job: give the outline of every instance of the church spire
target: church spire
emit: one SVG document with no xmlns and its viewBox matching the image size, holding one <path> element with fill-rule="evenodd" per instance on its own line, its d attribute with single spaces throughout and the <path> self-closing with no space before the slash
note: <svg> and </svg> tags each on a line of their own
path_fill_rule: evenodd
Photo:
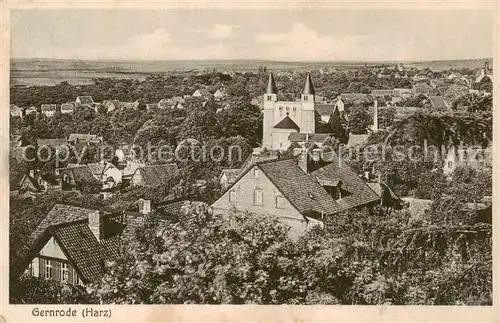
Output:
<svg viewBox="0 0 500 323">
<path fill-rule="evenodd" d="M 307 73 L 306 80 L 303 92 L 304 95 L 315 95 L 315 93 L 314 86 L 313 86 L 311 78 L 310 73 Z"/>
<path fill-rule="evenodd" d="M 271 74 L 270 72 L 268 82 L 266 90 L 266 94 L 277 94 L 277 88 L 274 79 L 272 72 Z"/>
</svg>

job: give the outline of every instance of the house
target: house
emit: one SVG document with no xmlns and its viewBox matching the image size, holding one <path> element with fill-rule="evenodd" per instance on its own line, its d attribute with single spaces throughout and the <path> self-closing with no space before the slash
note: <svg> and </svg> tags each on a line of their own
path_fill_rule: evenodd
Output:
<svg viewBox="0 0 500 323">
<path fill-rule="evenodd" d="M 117 109 L 119 109 L 120 105 L 120 102 L 117 100 L 103 100 L 102 104 L 103 106 L 106 110 L 109 113 Z"/>
<path fill-rule="evenodd" d="M 469 94 L 469 87 L 464 85 L 460 85 L 454 84 L 445 89 L 447 90 L 443 89 L 442 96 L 449 106 L 451 106 L 457 99 Z"/>
<path fill-rule="evenodd" d="M 493 77 L 493 73 L 489 66 L 489 62 L 487 60 L 484 64 L 484 68 L 482 68 L 476 71 L 474 77 L 475 75 L 475 83 L 479 83 L 486 77 L 490 78 L 491 81 Z"/>
<path fill-rule="evenodd" d="M 292 143 L 296 143 L 302 146 L 305 146 L 307 142 L 308 143 L 313 143 L 317 145 L 318 147 L 322 147 L 323 144 L 327 138 L 330 138 L 330 134 L 324 133 L 307 134 L 305 133 L 291 133 L 288 138 L 288 140 Z"/>
<path fill-rule="evenodd" d="M 213 96 L 207 89 L 203 88 L 199 89 L 197 89 L 192 95 L 192 97 L 207 98 L 209 98 Z"/>
<path fill-rule="evenodd" d="M 61 190 L 66 191 L 78 190 L 83 191 L 87 190 L 95 193 L 99 192 L 102 188 L 102 183 L 96 179 L 88 165 L 72 165 L 65 168 L 59 168 L 58 171 L 61 177 Z"/>
<path fill-rule="evenodd" d="M 32 196 L 38 193 L 43 193 L 50 190 L 60 189 L 59 180 L 53 175 L 48 173 L 42 174 L 38 171 L 31 169 L 29 173 L 25 174 L 19 183 L 18 190 L 20 195 L 26 194 Z"/>
<path fill-rule="evenodd" d="M 11 104 L 10 107 L 10 116 L 13 117 L 17 117 L 22 118 L 23 116 L 23 110 L 19 107 L 13 104 Z"/>
<path fill-rule="evenodd" d="M 116 186 L 122 182 L 122 171 L 115 166 L 111 163 L 104 161 L 99 162 L 87 164 L 95 178 L 103 184 L 103 188 L 111 188 Z"/>
<path fill-rule="evenodd" d="M 176 108 L 180 109 L 184 109 L 185 105 L 185 99 L 183 97 L 179 96 L 176 96 L 171 98 L 172 101 L 176 102 Z"/>
<path fill-rule="evenodd" d="M 62 114 L 68 114 L 73 113 L 76 106 L 76 103 L 72 102 L 68 102 L 70 103 L 65 103 L 61 104 L 60 109 Z"/>
<path fill-rule="evenodd" d="M 339 99 L 336 104 L 329 104 L 319 103 L 315 104 L 315 111 L 320 115 L 321 119 L 322 122 L 328 123 L 331 116 L 336 106 L 341 106 L 343 112 L 344 106 L 344 105 L 341 99 Z"/>
<path fill-rule="evenodd" d="M 127 144 L 121 144 L 123 145 L 119 145 L 115 150 L 115 154 L 114 154 L 117 158 L 119 163 L 123 163 L 124 162 L 132 156 L 133 152 L 131 147 Z"/>
<path fill-rule="evenodd" d="M 484 149 L 477 147 L 467 147 L 461 146 L 457 147 L 451 146 L 446 149 L 445 154 L 445 158 L 443 168 L 443 174 L 448 176 L 451 175 L 456 168 L 465 166 L 474 168 L 475 169 L 486 169 L 492 167 L 492 147 L 490 146 Z"/>
<path fill-rule="evenodd" d="M 439 111 L 441 111 L 449 109 L 450 107 L 446 101 L 445 101 L 443 96 L 430 96 L 429 98 L 429 102 L 431 106 L 432 109 Z"/>
<path fill-rule="evenodd" d="M 241 212 L 248 212 L 265 215 L 276 216 L 280 222 L 290 226 L 289 236 L 294 239 L 302 235 L 315 225 L 324 226 L 324 219 L 347 209 L 368 205 L 377 204 L 380 199 L 345 163 L 335 160 L 331 163 L 310 173 L 307 159 L 307 153 L 301 153 L 298 157 L 266 160 L 255 163 L 241 172 L 232 185 L 228 187 L 223 195 L 211 205 L 215 213 L 227 214 L 232 211 Z"/>
<path fill-rule="evenodd" d="M 56 112 L 57 110 L 57 105 L 55 104 L 42 104 L 41 107 L 41 113 L 48 117 L 52 117 Z"/>
<path fill-rule="evenodd" d="M 385 183 L 379 180 L 374 182 L 366 182 L 367 185 L 379 196 L 380 200 L 380 206 L 394 207 L 396 209 L 400 209 L 404 207 L 404 201 Z"/>
<path fill-rule="evenodd" d="M 234 182 L 234 181 L 238 176 L 241 170 L 242 169 L 223 169 L 220 175 L 219 176 L 219 181 L 220 183 L 223 187 L 225 189 Z"/>
<path fill-rule="evenodd" d="M 119 108 L 123 110 L 137 110 L 139 107 L 139 103 L 137 100 L 133 102 L 119 102 Z"/>
<path fill-rule="evenodd" d="M 28 108 L 25 111 L 25 115 L 35 114 L 35 115 L 39 113 L 36 107 L 32 106 Z"/>
<path fill-rule="evenodd" d="M 161 99 L 158 103 L 158 108 L 161 109 L 170 109 L 175 108 L 177 104 L 174 100 L 170 99 Z"/>
<path fill-rule="evenodd" d="M 213 96 L 214 96 L 214 99 L 219 100 L 220 100 L 226 96 L 227 95 L 225 89 L 223 88 L 219 89 L 217 89 Z"/>
<path fill-rule="evenodd" d="M 414 96 L 417 96 L 421 94 L 428 95 L 430 92 L 431 94 L 432 89 L 428 84 L 421 82 L 414 85 L 413 84 L 412 91 Z"/>
<path fill-rule="evenodd" d="M 380 89 L 376 90 L 372 90 L 371 92 L 371 96 L 374 98 L 379 97 L 383 97 L 388 96 L 392 97 L 393 93 L 393 90 L 383 90 Z"/>
<path fill-rule="evenodd" d="M 98 282 L 103 276 L 106 262 L 117 260 L 119 256 L 120 242 L 124 239 L 134 238 L 134 231 L 144 223 L 144 215 L 139 212 L 115 212 L 111 210 L 100 210 L 92 208 L 61 204 L 56 204 L 49 212 L 32 233 L 30 237 L 32 242 L 25 262 L 29 272 L 33 276 L 74 285 L 83 285 L 93 282 Z"/>
<path fill-rule="evenodd" d="M 132 176 L 130 181 L 130 185 L 135 186 L 156 186 L 164 184 L 168 182 L 171 178 L 175 177 L 178 173 L 178 168 L 176 164 L 163 164 L 161 165 L 150 165 L 137 168 Z"/>
<path fill-rule="evenodd" d="M 103 138 L 93 134 L 70 134 L 67 141 L 71 144 L 102 144 L 103 142 Z"/>
<path fill-rule="evenodd" d="M 82 106 L 93 107 L 94 103 L 94 102 L 91 96 L 78 96 L 75 101 L 75 105 L 78 107 Z"/>
<path fill-rule="evenodd" d="M 138 168 L 144 167 L 146 166 L 144 162 L 132 160 L 130 159 L 126 159 L 126 163 L 125 167 L 122 171 L 123 176 L 122 179 L 123 180 L 127 179 L 129 181 L 134 174 Z"/>
</svg>

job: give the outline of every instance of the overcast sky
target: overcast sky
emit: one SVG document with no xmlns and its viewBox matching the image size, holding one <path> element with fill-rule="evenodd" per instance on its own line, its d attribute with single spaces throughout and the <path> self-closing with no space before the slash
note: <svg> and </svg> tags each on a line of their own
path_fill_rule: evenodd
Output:
<svg viewBox="0 0 500 323">
<path fill-rule="evenodd" d="M 493 57 L 493 11 L 411 10 L 390 11 L 386 10 L 308 10 L 93 10 L 19 10 L 11 12 L 11 58 L 40 58 L 138 60 L 255 59 L 299 61 L 304 60 L 360 60 L 365 61 L 463 59 Z"/>
</svg>

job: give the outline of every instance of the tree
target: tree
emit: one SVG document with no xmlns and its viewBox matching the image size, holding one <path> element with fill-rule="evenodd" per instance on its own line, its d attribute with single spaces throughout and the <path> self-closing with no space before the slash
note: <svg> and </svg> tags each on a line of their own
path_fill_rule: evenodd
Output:
<svg viewBox="0 0 500 323">
<path fill-rule="evenodd" d="M 215 112 L 196 105 L 193 110 L 191 110 L 187 117 L 183 122 L 179 134 L 178 140 L 181 141 L 189 138 L 198 140 L 202 142 L 211 139 L 220 137 L 222 133 L 221 127 Z"/>
<path fill-rule="evenodd" d="M 373 123 L 373 119 L 369 112 L 367 108 L 356 106 L 351 109 L 349 115 L 348 119 L 349 127 L 350 132 L 354 134 L 366 134 L 369 128 Z"/>
</svg>

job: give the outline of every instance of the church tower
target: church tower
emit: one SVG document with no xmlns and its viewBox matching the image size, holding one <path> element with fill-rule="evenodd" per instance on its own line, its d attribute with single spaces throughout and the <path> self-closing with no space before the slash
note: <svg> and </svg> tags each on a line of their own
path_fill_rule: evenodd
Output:
<svg viewBox="0 0 500 323">
<path fill-rule="evenodd" d="M 302 115 L 300 129 L 300 133 L 315 133 L 315 92 L 311 77 L 309 73 L 307 73 L 306 80 L 303 92 L 301 96 L 302 108 Z"/>
<path fill-rule="evenodd" d="M 272 130 L 275 123 L 274 116 L 275 103 L 277 102 L 277 88 L 274 79 L 272 72 L 271 74 L 270 72 L 266 92 L 264 95 L 264 101 L 263 132 L 263 140 L 262 145 L 269 148 L 272 147 Z"/>
</svg>

